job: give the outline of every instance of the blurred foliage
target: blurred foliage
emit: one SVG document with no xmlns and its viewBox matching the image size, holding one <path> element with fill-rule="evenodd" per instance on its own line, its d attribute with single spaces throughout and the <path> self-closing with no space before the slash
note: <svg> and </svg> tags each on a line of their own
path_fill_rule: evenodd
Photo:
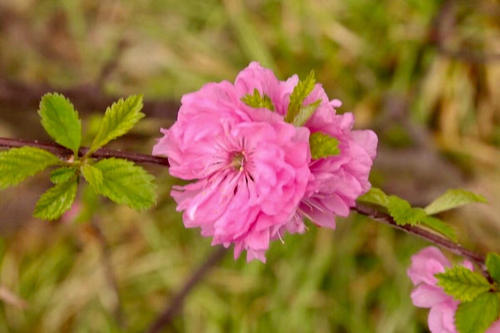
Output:
<svg viewBox="0 0 500 333">
<path fill-rule="evenodd" d="M 381 138 L 380 152 L 372 177 L 375 184 L 423 206 L 449 187 L 465 186 L 488 197 L 490 206 L 468 208 L 442 216 L 459 228 L 459 239 L 475 250 L 500 250 L 500 149 L 500 62 L 489 56 L 500 53 L 500 8 L 496 0 L 461 1 L 335 0 L 114 1 L 0 0 L 0 78 L 67 87 L 97 82 L 106 64 L 116 63 L 101 85 L 106 93 L 120 95 L 144 92 L 145 98 L 179 99 L 182 94 L 197 89 L 208 81 L 230 80 L 253 59 L 273 69 L 281 79 L 298 72 L 303 78 L 313 68 L 329 95 L 345 102 L 340 111 L 353 111 L 359 128 L 374 127 Z M 0 332 L 138 332 L 144 330 L 212 248 L 209 241 L 201 237 L 198 230 L 185 230 L 168 194 L 173 181 L 164 169 L 150 168 L 159 176 L 160 200 L 156 208 L 143 215 L 96 199 L 82 191 L 80 197 L 81 216 L 68 216 L 58 223 L 43 223 L 28 216 L 41 186 L 38 179 L 19 189 L 0 193 L 0 285 L 27 302 L 15 303 L 0 295 Z M 353 215 L 348 221 L 340 220 L 336 231 L 311 228 L 303 235 L 285 236 L 284 243 L 274 242 L 266 265 L 228 257 L 190 294 L 182 312 L 169 330 L 176 332 L 426 332 L 426 311 L 417 310 L 410 302 L 410 280 L 405 276 L 410 256 L 426 243 Z M 148 118 L 118 143 L 122 149 L 147 152 L 168 120 Z M 119 291 L 122 316 L 117 318 L 117 298 L 107 276 L 102 247 L 94 225 L 98 225 L 108 242 Z M 9 121 L 9 109 L 0 109 L 0 135 L 22 137 L 33 130 Z M 84 126 L 95 133 L 98 115 L 85 117 Z"/>
</svg>

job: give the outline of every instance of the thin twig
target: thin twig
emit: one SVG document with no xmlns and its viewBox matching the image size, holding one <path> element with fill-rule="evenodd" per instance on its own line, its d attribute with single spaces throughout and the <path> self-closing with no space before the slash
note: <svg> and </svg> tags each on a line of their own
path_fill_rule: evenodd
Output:
<svg viewBox="0 0 500 333">
<path fill-rule="evenodd" d="M 108 284 L 112 291 L 114 295 L 115 299 L 115 303 L 113 311 L 115 319 L 119 326 L 123 328 L 125 324 L 122 309 L 122 303 L 117 280 L 116 275 L 112 266 L 111 259 L 111 253 L 110 249 L 109 244 L 104 234 L 99 226 L 95 221 L 91 221 L 90 225 L 97 240 L 98 241 L 101 254 L 101 258 L 102 264 L 104 268 L 104 274 Z"/>
<path fill-rule="evenodd" d="M 99 159 L 112 157 L 126 159 L 138 163 L 154 164 L 169 167 L 168 159 L 163 157 L 149 155 L 132 152 L 126 152 L 118 150 L 106 149 L 102 148 L 90 155 L 94 158 Z M 73 154 L 70 150 L 54 143 L 44 143 L 37 141 L 31 141 L 19 139 L 15 139 L 0 137 L 0 148 L 13 148 L 27 146 L 34 147 L 46 150 L 56 155 L 66 159 L 69 159 Z M 88 150 L 88 148 L 84 147 L 79 150 L 79 156 L 83 156 Z"/>
<path fill-rule="evenodd" d="M 148 330 L 149 333 L 155 333 L 160 331 L 161 329 L 170 324 L 174 317 L 181 309 L 185 299 L 190 292 L 203 278 L 210 270 L 215 265 L 222 260 L 227 251 L 227 249 L 223 247 L 219 247 L 211 253 L 200 267 L 195 271 L 193 273 L 188 281 L 184 284 L 182 288 L 168 303 L 164 309 L 156 318 Z"/>
<path fill-rule="evenodd" d="M 374 220 L 391 226 L 395 228 L 417 236 L 442 247 L 445 248 L 451 252 L 466 258 L 474 262 L 479 265 L 481 269 L 485 269 L 485 258 L 484 256 L 467 249 L 457 243 L 432 232 L 417 226 L 411 225 L 398 225 L 392 217 L 374 208 L 359 204 L 351 209 L 362 215 L 369 217 Z"/>
</svg>

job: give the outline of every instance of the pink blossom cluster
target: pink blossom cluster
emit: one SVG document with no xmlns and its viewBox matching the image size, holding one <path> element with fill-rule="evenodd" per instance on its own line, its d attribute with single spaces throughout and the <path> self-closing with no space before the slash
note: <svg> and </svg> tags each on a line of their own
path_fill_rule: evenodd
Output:
<svg viewBox="0 0 500 333">
<path fill-rule="evenodd" d="M 455 313 L 460 302 L 456 300 L 451 296 L 446 294 L 442 288 L 437 285 L 437 279 L 434 274 L 443 273 L 447 267 L 452 267 L 447 258 L 435 247 L 430 246 L 422 250 L 413 256 L 411 265 L 407 272 L 414 285 L 416 286 L 411 295 L 414 306 L 425 308 L 430 308 L 428 319 L 429 330 L 433 333 L 457 333 L 454 322 L 455 317 Z M 497 320 L 485 333 L 500 333 L 500 320 Z M 465 261 L 462 266 L 472 270 L 473 266 L 471 262 Z"/>
<path fill-rule="evenodd" d="M 347 216 L 357 197 L 369 190 L 368 176 L 376 153 L 377 137 L 372 131 L 352 130 L 354 119 L 352 113 L 336 114 L 335 108 L 342 104 L 337 100 L 330 101 L 321 85 L 317 84 L 302 105 L 321 100 L 319 106 L 304 126 L 295 126 L 284 121 L 290 101 L 290 95 L 299 81 L 298 76 L 294 75 L 285 81 L 278 80 L 272 71 L 254 62 L 238 74 L 235 82 L 207 83 L 199 91 L 183 95 L 177 121 L 168 129 L 162 129 L 163 136 L 153 148 L 153 154 L 168 156 L 171 175 L 191 182 L 184 186 L 175 186 L 171 192 L 178 205 L 177 210 L 183 212 L 183 220 L 186 228 L 199 227 L 203 236 L 212 237 L 212 245 L 221 244 L 226 247 L 234 244 L 235 259 L 243 250 L 247 250 L 247 260 L 257 259 L 265 262 L 265 254 L 271 240 L 282 239 L 284 233 L 301 233 L 305 231 L 304 217 L 322 227 L 335 228 L 335 216 Z M 340 154 L 312 160 L 309 144 L 309 135 L 315 132 L 321 132 L 339 140 Z M 243 97 L 253 93 L 255 89 L 263 96 L 267 96 L 272 101 L 272 109 L 251 107 L 242 101 Z"/>
</svg>

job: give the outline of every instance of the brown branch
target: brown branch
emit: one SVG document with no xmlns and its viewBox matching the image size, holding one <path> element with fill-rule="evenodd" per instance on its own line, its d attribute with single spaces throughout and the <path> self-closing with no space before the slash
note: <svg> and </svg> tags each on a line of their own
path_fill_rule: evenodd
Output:
<svg viewBox="0 0 500 333">
<path fill-rule="evenodd" d="M 401 230 L 424 239 L 430 242 L 445 248 L 451 252 L 473 261 L 480 266 L 482 270 L 485 270 L 485 258 L 484 256 L 467 249 L 457 243 L 454 242 L 437 234 L 417 226 L 407 225 L 398 225 L 391 216 L 376 209 L 368 206 L 358 204 L 358 205 L 352 208 L 355 211 L 360 214 L 368 217 L 376 221 L 389 225 L 394 228 Z"/>
<path fill-rule="evenodd" d="M 180 291 L 169 301 L 164 309 L 156 318 L 148 330 L 149 333 L 155 333 L 160 331 L 164 327 L 170 324 L 175 316 L 181 309 L 185 299 L 190 292 L 203 278 L 210 270 L 215 265 L 222 260 L 227 251 L 227 249 L 223 247 L 219 247 L 211 253 L 206 259 L 204 263 L 195 271 L 194 271 L 189 280 L 185 283 Z"/>
<path fill-rule="evenodd" d="M 92 154 L 91 156 L 97 159 L 108 158 L 112 157 L 126 159 L 137 163 L 154 164 L 169 167 L 168 159 L 163 157 L 149 155 L 132 152 L 126 152 L 118 150 L 107 149 L 101 148 Z M 27 146 L 43 149 L 63 158 L 69 159 L 73 155 L 72 151 L 59 145 L 51 143 L 44 143 L 36 141 L 31 141 L 19 139 L 15 139 L 0 137 L 0 148 L 13 148 Z M 79 156 L 83 156 L 88 150 L 88 148 L 84 147 L 79 150 Z"/>
</svg>

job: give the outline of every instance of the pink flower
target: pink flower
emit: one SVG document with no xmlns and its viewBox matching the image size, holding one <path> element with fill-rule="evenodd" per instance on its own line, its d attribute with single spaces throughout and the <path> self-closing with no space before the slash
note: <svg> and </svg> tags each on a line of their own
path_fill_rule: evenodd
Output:
<svg viewBox="0 0 500 333">
<path fill-rule="evenodd" d="M 412 262 L 410 267 L 407 272 L 408 275 L 416 287 L 411 294 L 412 301 L 415 306 L 425 308 L 430 308 L 428 319 L 429 330 L 433 333 L 457 333 L 454 322 L 455 313 L 459 304 L 459 301 L 454 300 L 452 296 L 446 294 L 441 287 L 437 286 L 437 280 L 435 274 L 444 272 L 446 268 L 452 266 L 447 258 L 435 247 L 430 246 L 422 250 L 412 257 Z M 500 333 L 500 319 L 488 329 L 486 333 Z M 472 263 L 465 261 L 463 265 L 469 269 L 473 269 Z"/>
<path fill-rule="evenodd" d="M 310 160 L 309 143 L 309 131 L 305 128 L 297 128 L 285 122 L 280 114 L 264 109 L 252 108 L 241 102 L 242 91 L 229 82 L 207 84 L 198 91 L 184 96 L 176 123 L 169 130 L 162 130 L 164 135 L 154 147 L 153 154 L 169 156 L 171 175 L 193 182 L 185 186 L 175 186 L 171 194 L 178 204 L 177 209 L 182 212 L 185 227 L 200 227 L 202 235 L 214 237 L 212 244 L 235 245 L 235 257 L 239 256 L 242 250 L 247 250 L 247 260 L 258 259 L 264 262 L 270 240 L 279 238 L 290 222 L 305 191 L 310 174 L 308 165 Z M 265 81 L 265 91 L 279 91 L 279 81 Z M 251 93 L 257 85 L 248 86 L 247 93 Z"/>
<path fill-rule="evenodd" d="M 182 212 L 185 227 L 200 227 L 203 236 L 213 236 L 213 244 L 235 245 L 235 258 L 243 249 L 247 249 L 247 259 L 265 260 L 264 254 L 271 240 L 278 238 L 285 232 L 295 233 L 305 231 L 303 217 L 308 217 L 320 226 L 335 227 L 335 215 L 347 216 L 357 197 L 369 189 L 368 176 L 377 145 L 377 138 L 372 131 L 352 131 L 353 114 L 335 115 L 335 108 L 342 104 L 337 100 L 329 101 L 321 86 L 317 85 L 305 102 L 306 105 L 321 98 L 321 104 L 305 126 L 296 127 L 284 121 L 292 91 L 298 82 L 298 76 L 293 76 L 286 81 L 281 81 L 269 70 L 253 62 L 237 76 L 234 85 L 227 81 L 207 84 L 198 91 L 184 96 L 177 121 L 169 130 L 162 130 L 164 135 L 154 147 L 153 154 L 169 156 L 171 175 L 193 182 L 185 186 L 174 187 L 172 195 L 178 204 L 177 209 Z M 341 153 L 336 156 L 311 161 L 309 145 L 309 133 L 318 131 L 333 136 L 339 140 Z M 241 101 L 244 96 L 253 93 L 255 89 L 270 99 L 274 110 L 250 107 Z"/>
<path fill-rule="evenodd" d="M 307 105 L 319 99 L 321 103 L 316 111 L 305 125 L 311 133 L 320 132 L 333 136 L 339 141 L 340 155 L 310 161 L 311 178 L 308 183 L 306 192 L 292 223 L 287 225 L 290 231 L 299 232 L 304 232 L 303 217 L 307 217 L 319 226 L 335 228 L 335 216 L 347 216 L 357 197 L 369 190 L 371 185 L 368 180 L 369 173 L 376 154 L 377 142 L 377 136 L 373 131 L 367 130 L 361 131 L 352 130 L 354 119 L 352 113 L 337 115 L 334 108 L 341 106 L 341 102 L 335 99 L 330 101 L 321 85 L 317 83 L 314 89 L 303 103 Z M 277 113 L 284 116 L 287 112 L 290 95 L 299 80 L 297 75 L 292 76 L 286 81 L 279 81 L 270 70 L 262 67 L 257 62 L 253 62 L 238 75 L 235 84 L 240 96 L 250 93 L 255 88 L 270 97 Z"/>
</svg>

